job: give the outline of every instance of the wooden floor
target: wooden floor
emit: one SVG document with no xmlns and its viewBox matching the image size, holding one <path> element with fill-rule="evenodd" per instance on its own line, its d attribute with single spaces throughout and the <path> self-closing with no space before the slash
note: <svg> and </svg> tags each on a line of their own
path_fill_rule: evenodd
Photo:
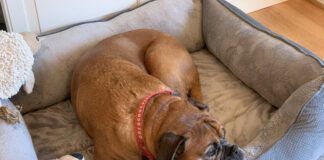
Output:
<svg viewBox="0 0 324 160">
<path fill-rule="evenodd" d="M 272 6 L 249 14 L 250 15 L 257 20 L 275 32 L 279 33 L 309 49 L 319 56 L 324 61 L 324 10 L 315 5 L 307 0 L 288 0 L 288 1 L 278 4 Z"/>
</svg>

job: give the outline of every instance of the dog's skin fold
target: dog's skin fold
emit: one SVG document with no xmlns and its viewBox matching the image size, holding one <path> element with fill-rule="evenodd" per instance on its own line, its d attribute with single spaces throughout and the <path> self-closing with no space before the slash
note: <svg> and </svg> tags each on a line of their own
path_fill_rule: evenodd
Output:
<svg viewBox="0 0 324 160">
<path fill-rule="evenodd" d="M 235 146 L 229 145 L 228 149 L 223 149 L 227 146 L 221 144 L 221 140 L 224 138 L 222 126 L 216 120 L 210 116 L 202 102 L 202 97 L 197 69 L 194 65 L 189 54 L 176 39 L 164 33 L 146 29 L 141 29 L 120 34 L 106 39 L 90 50 L 81 59 L 75 68 L 72 80 L 72 88 L 71 92 L 72 102 L 81 124 L 89 135 L 94 139 L 94 159 L 99 160 L 142 160 L 142 154 L 136 143 L 133 124 L 135 113 L 140 103 L 145 97 L 164 89 L 171 89 L 178 92 L 179 96 L 165 94 L 154 97 L 147 105 L 144 116 L 143 134 L 145 143 L 149 151 L 159 160 L 181 159 L 186 160 L 216 160 L 236 157 L 243 154 L 237 149 L 238 153 L 228 151 Z M 243 159 L 239 157 L 234 159 Z"/>
</svg>

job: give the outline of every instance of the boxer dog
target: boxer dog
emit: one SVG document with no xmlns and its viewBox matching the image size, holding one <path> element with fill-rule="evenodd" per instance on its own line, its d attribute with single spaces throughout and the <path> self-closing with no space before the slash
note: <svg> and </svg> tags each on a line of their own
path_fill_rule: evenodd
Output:
<svg viewBox="0 0 324 160">
<path fill-rule="evenodd" d="M 223 126 L 208 113 L 206 106 L 202 104 L 202 96 L 197 69 L 194 65 L 190 55 L 182 45 L 174 38 L 167 34 L 152 30 L 142 29 L 119 34 L 104 40 L 86 53 L 75 67 L 72 82 L 71 99 L 79 120 L 85 130 L 94 141 L 94 160 L 139 160 L 144 159 L 155 160 L 243 160 L 243 154 L 237 145 L 226 144 Z"/>
</svg>

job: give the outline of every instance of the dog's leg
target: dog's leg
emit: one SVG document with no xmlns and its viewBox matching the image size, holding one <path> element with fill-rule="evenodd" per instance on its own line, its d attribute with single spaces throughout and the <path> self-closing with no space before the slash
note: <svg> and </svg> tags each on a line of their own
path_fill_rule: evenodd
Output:
<svg viewBox="0 0 324 160">
<path fill-rule="evenodd" d="M 195 72 L 194 79 L 194 80 L 191 87 L 189 91 L 189 93 L 188 97 L 190 97 L 190 98 L 195 100 L 199 102 L 203 102 L 203 96 L 201 91 L 201 87 L 199 77 L 197 69 Z"/>
<path fill-rule="evenodd" d="M 200 110 L 205 111 L 209 111 L 209 109 L 208 105 L 207 105 L 201 102 L 203 102 L 203 96 L 201 91 L 201 87 L 200 84 L 198 72 L 196 70 L 195 75 L 195 79 L 189 92 L 188 99 L 189 102 L 195 106 Z"/>
<path fill-rule="evenodd" d="M 162 81 L 162 82 L 173 90 L 178 92 L 178 96 L 186 100 L 187 100 L 192 77 L 193 74 L 191 72 L 194 67 L 192 63 L 190 55 L 183 49 L 179 49 L 179 47 L 174 45 L 173 42 L 167 38 L 165 39 L 158 39 L 152 42 L 145 53 L 144 62 L 145 67 L 148 73 Z M 172 45 L 168 44 L 172 42 Z"/>
</svg>

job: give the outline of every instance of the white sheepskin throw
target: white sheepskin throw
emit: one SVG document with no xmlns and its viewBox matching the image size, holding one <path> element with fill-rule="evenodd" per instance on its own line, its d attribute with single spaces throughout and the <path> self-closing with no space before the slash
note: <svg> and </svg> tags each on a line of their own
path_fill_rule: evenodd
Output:
<svg viewBox="0 0 324 160">
<path fill-rule="evenodd" d="M 21 86 L 25 84 L 28 77 L 30 77 L 30 74 L 33 74 L 32 70 L 32 66 L 34 62 L 33 54 L 31 50 L 20 34 L 16 33 L 9 33 L 4 31 L 0 31 L 0 99 L 7 99 L 16 94 L 17 94 Z"/>
</svg>

